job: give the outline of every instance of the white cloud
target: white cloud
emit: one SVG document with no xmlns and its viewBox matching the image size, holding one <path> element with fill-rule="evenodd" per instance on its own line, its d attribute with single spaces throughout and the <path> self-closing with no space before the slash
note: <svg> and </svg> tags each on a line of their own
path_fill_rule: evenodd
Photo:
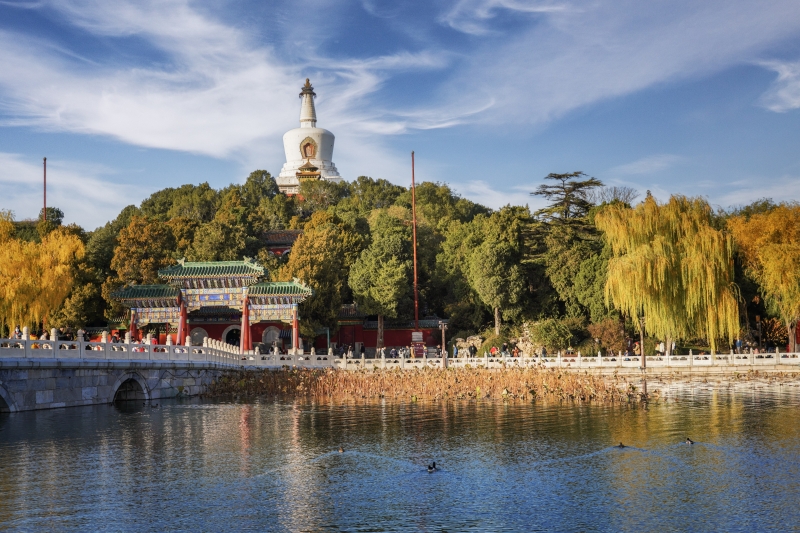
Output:
<svg viewBox="0 0 800 533">
<path fill-rule="evenodd" d="M 747 205 L 761 198 L 770 198 L 777 202 L 800 198 L 800 176 L 785 175 L 777 178 L 773 177 L 755 176 L 749 179 L 737 180 L 726 185 L 727 192 L 712 198 L 713 202 L 724 207 Z"/>
<path fill-rule="evenodd" d="M 761 102 L 763 106 L 772 111 L 777 112 L 785 112 L 794 109 L 800 108 L 800 62 L 782 62 L 773 61 L 760 63 L 765 67 L 776 72 L 778 76 L 774 83 L 764 95 L 762 95 Z"/>
<path fill-rule="evenodd" d="M 143 192 L 136 187 L 114 183 L 109 177 L 114 171 L 102 166 L 73 161 L 48 161 L 47 206 L 61 208 L 65 215 L 65 223 L 75 222 L 87 229 L 92 229 L 108 220 L 115 218 L 122 208 L 131 204 L 137 204 L 142 200 Z M 0 152 L 0 188 L 3 192 L 0 208 L 13 210 L 16 219 L 37 218 L 43 203 L 43 169 L 41 160 L 34 161 L 28 160 L 17 154 Z"/>
<path fill-rule="evenodd" d="M 485 181 L 481 180 L 475 180 L 465 183 L 450 184 L 466 198 L 480 204 L 494 209 L 498 209 L 509 204 L 522 206 L 529 205 L 533 211 L 546 205 L 545 201 L 538 197 L 530 195 L 530 191 L 534 190 L 535 187 L 528 189 L 525 187 L 515 186 L 504 190 L 496 188 Z"/>
<path fill-rule="evenodd" d="M 794 0 L 777 0 L 766 10 L 761 2 L 749 1 L 710 0 L 698 2 L 692 0 L 641 2 L 630 0 L 610 0 L 587 3 L 570 2 L 575 7 L 545 14 L 523 31 L 503 39 L 487 39 L 481 49 L 468 58 L 466 66 L 446 86 L 458 89 L 462 100 L 497 102 L 481 118 L 499 125 L 545 123 L 576 109 L 607 99 L 627 95 L 652 86 L 710 74 L 735 65 L 753 62 L 777 44 L 800 33 L 800 4 Z"/>
<path fill-rule="evenodd" d="M 459 0 L 453 7 L 440 17 L 441 22 L 457 30 L 474 35 L 484 35 L 491 32 L 487 23 L 496 16 L 499 11 L 504 10 L 521 13 L 550 13 L 562 11 L 571 8 L 564 2 L 555 2 L 539 0 Z"/>
<path fill-rule="evenodd" d="M 625 175 L 629 176 L 653 174 L 667 169 L 684 160 L 681 156 L 669 154 L 657 154 L 642 158 L 638 160 L 612 168 L 607 173 L 614 175 Z"/>
</svg>

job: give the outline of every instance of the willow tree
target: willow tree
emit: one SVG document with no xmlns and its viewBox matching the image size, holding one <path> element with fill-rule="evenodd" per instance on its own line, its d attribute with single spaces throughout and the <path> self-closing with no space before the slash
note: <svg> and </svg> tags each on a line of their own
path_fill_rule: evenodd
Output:
<svg viewBox="0 0 800 533">
<path fill-rule="evenodd" d="M 733 282 L 733 242 L 731 234 L 713 228 L 711 207 L 703 199 L 674 196 L 665 204 L 660 204 L 649 194 L 646 199 L 633 209 L 617 203 L 610 205 L 597 214 L 596 223 L 610 245 L 613 254 L 608 264 L 608 275 L 605 289 L 606 301 L 631 317 L 636 318 L 643 352 L 645 332 L 661 338 L 689 338 L 699 336 L 707 338 L 714 354 L 718 339 L 727 338 L 730 343 L 738 331 L 738 288 Z"/>
<path fill-rule="evenodd" d="M 14 238 L 14 230 L 11 214 L 7 212 L 0 212 L 0 327 L 5 326 L 11 329 L 16 325 L 36 326 L 56 311 L 70 292 L 74 278 L 74 269 L 76 261 L 84 255 L 84 246 L 79 237 L 59 227 L 43 237 L 41 243 L 34 243 Z"/>
<path fill-rule="evenodd" d="M 748 272 L 760 286 L 770 307 L 785 322 L 789 336 L 789 350 L 794 353 L 797 349 L 796 325 L 800 317 L 800 204 L 781 204 L 765 212 L 753 214 L 749 216 L 735 216 L 728 220 L 728 226 L 732 232 Z"/>
</svg>

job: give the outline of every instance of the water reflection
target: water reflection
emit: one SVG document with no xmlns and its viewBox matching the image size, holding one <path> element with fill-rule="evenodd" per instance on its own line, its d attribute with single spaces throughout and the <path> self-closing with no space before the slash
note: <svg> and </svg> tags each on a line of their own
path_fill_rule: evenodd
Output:
<svg viewBox="0 0 800 533">
<path fill-rule="evenodd" d="M 800 522 L 797 508 L 800 441 L 799 388 L 761 386 L 734 390 L 711 385 L 669 390 L 677 402 L 650 402 L 647 407 L 507 404 L 500 403 L 374 404 L 201 403 L 197 401 L 164 403 L 156 410 L 138 403 L 0 415 L 0 530 L 52 529 L 78 531 L 104 529 L 159 531 L 167 529 L 316 531 L 321 530 L 585 530 L 589 531 L 674 529 L 743 531 L 790 528 Z M 425 467 L 434 459 L 441 470 L 429 475 Z M 687 435 L 698 443 L 685 445 Z M 621 440 L 627 448 L 613 448 Z"/>
</svg>

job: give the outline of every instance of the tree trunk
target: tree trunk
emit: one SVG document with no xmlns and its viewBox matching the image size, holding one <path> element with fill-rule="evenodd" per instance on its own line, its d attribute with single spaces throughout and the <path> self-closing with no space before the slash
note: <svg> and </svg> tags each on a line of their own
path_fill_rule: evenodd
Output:
<svg viewBox="0 0 800 533">
<path fill-rule="evenodd" d="M 378 316 L 377 344 L 377 351 L 384 347 L 384 316 L 380 313 Z"/>
<path fill-rule="evenodd" d="M 495 307 L 494 309 L 495 327 L 495 335 L 499 336 L 500 334 L 501 320 L 499 307 Z"/>
<path fill-rule="evenodd" d="M 645 345 L 644 340 L 645 339 L 644 332 L 644 320 L 643 316 L 640 320 L 640 349 L 641 363 L 640 368 L 645 369 L 646 367 Z"/>
<path fill-rule="evenodd" d="M 664 355 L 668 356 L 672 355 L 671 350 L 672 339 L 668 335 L 665 341 L 665 350 Z"/>
<path fill-rule="evenodd" d="M 797 350 L 797 340 L 796 336 L 797 334 L 796 330 L 797 326 L 797 321 L 787 321 L 787 330 L 789 339 L 789 351 L 794 354 Z"/>
</svg>

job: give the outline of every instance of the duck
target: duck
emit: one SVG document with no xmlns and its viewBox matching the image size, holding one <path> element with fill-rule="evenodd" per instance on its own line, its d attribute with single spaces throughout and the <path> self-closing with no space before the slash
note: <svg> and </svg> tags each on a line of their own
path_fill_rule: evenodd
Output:
<svg viewBox="0 0 800 533">
<path fill-rule="evenodd" d="M 343 447 L 340 446 L 338 450 L 339 453 L 344 453 L 344 451 L 345 451 Z"/>
<path fill-rule="evenodd" d="M 436 463 L 435 461 L 431 463 L 433 464 L 427 466 L 427 469 L 429 473 L 435 472 L 437 470 Z"/>
<path fill-rule="evenodd" d="M 151 408 L 153 408 L 154 409 L 159 407 L 159 405 L 157 404 L 151 404 Z"/>
<path fill-rule="evenodd" d="M 624 448 L 626 447 L 621 441 L 618 446 L 616 446 L 614 447 L 620 448 Z"/>
<path fill-rule="evenodd" d="M 685 443 L 688 444 L 694 444 L 694 441 L 687 437 Z"/>
</svg>

